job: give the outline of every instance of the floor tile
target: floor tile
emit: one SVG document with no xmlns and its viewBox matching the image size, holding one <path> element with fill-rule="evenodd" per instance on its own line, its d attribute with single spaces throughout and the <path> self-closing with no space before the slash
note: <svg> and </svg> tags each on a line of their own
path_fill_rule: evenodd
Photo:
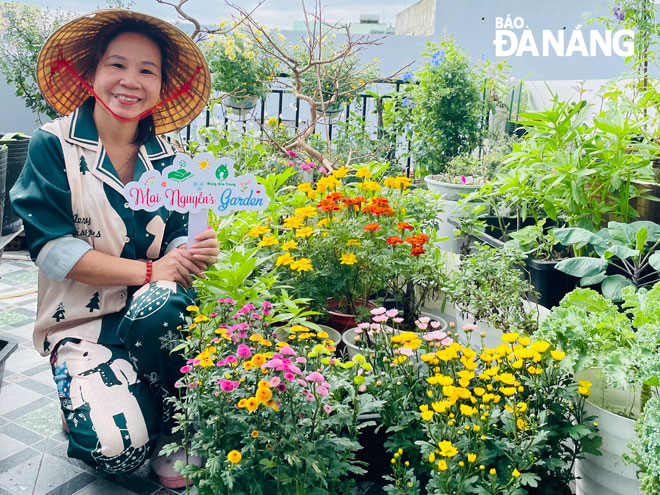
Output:
<svg viewBox="0 0 660 495">
<path fill-rule="evenodd" d="M 26 448 L 0 461 L 0 475 L 1 475 L 22 464 L 35 457 L 39 457 L 42 455 L 37 451 L 30 448 Z"/>
<path fill-rule="evenodd" d="M 1 461 L 17 453 L 26 449 L 27 445 L 7 435 L 0 433 L 0 461 Z"/>
<path fill-rule="evenodd" d="M 89 473 L 85 473 L 81 470 L 62 460 L 47 453 L 45 453 L 41 459 L 40 465 L 38 467 L 38 475 L 33 495 L 43 495 L 50 493 L 66 484 L 81 474 L 85 474 L 87 482 L 73 490 L 73 492 L 92 482 Z M 71 493 L 70 489 L 69 491 L 57 491 L 63 495 Z"/>
<path fill-rule="evenodd" d="M 16 424 L 38 433 L 46 437 L 50 437 L 62 430 L 62 426 L 59 402 L 54 402 L 50 399 L 42 397 L 41 401 L 48 401 L 44 404 L 41 404 L 41 407 L 30 412 L 26 411 L 18 418 L 14 420 Z M 23 407 L 29 407 L 37 403 L 33 403 Z"/>
<path fill-rule="evenodd" d="M 73 493 L 77 493 L 83 488 L 88 486 L 95 481 L 98 477 L 86 472 L 84 472 L 79 474 L 70 480 L 50 491 L 45 495 L 70 495 Z M 113 492 L 119 494 L 121 492 Z"/>
<path fill-rule="evenodd" d="M 6 363 L 6 369 L 15 372 L 23 372 L 34 369 L 36 367 L 48 363 L 48 358 L 40 355 L 34 348 L 20 348 L 10 356 Z"/>
<path fill-rule="evenodd" d="M 24 443 L 27 445 L 31 445 L 43 439 L 44 436 L 20 426 L 12 422 L 8 422 L 8 423 L 0 427 L 0 432 Z"/>
<path fill-rule="evenodd" d="M 47 395 L 57 390 L 56 386 L 51 375 L 50 383 L 45 384 L 32 378 L 28 378 L 20 382 L 20 386 L 26 388 L 35 392 L 43 395 Z M 47 371 L 49 373 L 51 372 Z"/>
<path fill-rule="evenodd" d="M 2 386 L 2 399 L 0 402 L 0 414 L 8 419 L 12 419 L 7 415 L 10 412 L 35 401 L 38 399 L 42 398 L 42 395 L 20 386 L 20 384 L 10 383 Z"/>
<path fill-rule="evenodd" d="M 76 492 L 71 492 L 75 495 L 136 495 L 135 493 L 108 480 L 104 479 L 97 479 L 95 482 Z"/>
</svg>

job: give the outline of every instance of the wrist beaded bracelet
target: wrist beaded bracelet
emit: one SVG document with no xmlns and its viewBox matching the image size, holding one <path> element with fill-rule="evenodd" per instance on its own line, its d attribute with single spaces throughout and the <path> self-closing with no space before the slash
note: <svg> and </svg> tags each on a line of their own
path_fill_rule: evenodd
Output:
<svg viewBox="0 0 660 495">
<path fill-rule="evenodd" d="M 144 281 L 143 284 L 144 285 L 148 284 L 151 280 L 152 272 L 152 260 L 147 260 L 146 263 L 146 276 Z"/>
</svg>

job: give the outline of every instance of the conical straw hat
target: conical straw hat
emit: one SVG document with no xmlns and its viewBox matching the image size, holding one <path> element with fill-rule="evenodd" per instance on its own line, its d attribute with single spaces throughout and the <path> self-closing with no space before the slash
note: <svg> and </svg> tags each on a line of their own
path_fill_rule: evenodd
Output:
<svg viewBox="0 0 660 495">
<path fill-rule="evenodd" d="M 92 12 L 75 19 L 61 27 L 47 39 L 39 55 L 37 65 L 37 79 L 40 90 L 50 105 L 61 115 L 69 115 L 90 97 L 90 93 L 78 76 L 84 79 L 94 61 L 100 40 L 110 27 L 128 20 L 143 22 L 160 31 L 168 41 L 167 51 L 164 55 L 167 65 L 165 77 L 166 84 L 163 100 L 171 99 L 155 109 L 153 113 L 156 134 L 161 134 L 183 128 L 202 112 L 209 98 L 211 86 L 210 73 L 203 54 L 193 40 L 182 31 L 166 21 L 144 14 L 121 9 L 106 9 Z"/>
</svg>

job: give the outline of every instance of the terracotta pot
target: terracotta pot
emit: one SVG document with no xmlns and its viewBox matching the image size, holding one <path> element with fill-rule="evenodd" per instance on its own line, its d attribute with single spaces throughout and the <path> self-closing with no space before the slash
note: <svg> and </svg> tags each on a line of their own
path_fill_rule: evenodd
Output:
<svg viewBox="0 0 660 495">
<path fill-rule="evenodd" d="M 357 315 L 338 312 L 333 310 L 340 306 L 340 301 L 330 297 L 327 301 L 327 308 L 328 320 L 324 323 L 342 333 L 349 329 L 357 326 Z M 369 300 L 366 305 L 367 308 L 372 309 L 378 306 Z M 358 305 L 364 306 L 363 302 Z"/>
</svg>

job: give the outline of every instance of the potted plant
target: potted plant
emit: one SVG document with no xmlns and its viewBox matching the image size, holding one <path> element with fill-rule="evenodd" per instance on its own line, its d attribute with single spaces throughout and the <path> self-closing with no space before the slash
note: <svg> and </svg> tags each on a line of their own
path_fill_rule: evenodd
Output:
<svg viewBox="0 0 660 495">
<path fill-rule="evenodd" d="M 586 452 L 597 452 L 596 425 L 580 410 L 590 386 L 575 384 L 571 375 L 558 367 L 564 353 L 552 348 L 547 342 L 531 340 L 516 333 L 504 334 L 496 347 L 487 346 L 469 327 L 460 337 L 472 345 L 468 346 L 455 341 L 446 332 L 420 321 L 414 331 L 396 331 L 401 319 L 395 310 L 373 309 L 370 320 L 363 322 L 357 343 L 364 352 L 355 357 L 365 359 L 373 371 L 365 377 L 366 392 L 382 401 L 378 421 L 387 434 L 385 445 L 390 457 L 391 471 L 386 477 L 388 493 L 427 493 L 568 494 L 574 461 Z"/>
<path fill-rule="evenodd" d="M 345 363 L 332 355 L 333 344 L 321 333 L 290 327 L 292 340 L 275 343 L 283 327 L 272 328 L 269 324 L 279 316 L 269 301 L 254 300 L 240 307 L 231 299 L 225 298 L 201 308 L 191 306 L 185 332 L 189 337 L 178 346 L 188 359 L 183 367 L 178 385 L 183 394 L 176 401 L 179 411 L 175 418 L 185 433 L 182 445 L 171 444 L 164 447 L 163 452 L 169 453 L 185 447 L 190 454 L 203 455 L 207 461 L 200 467 L 178 462 L 176 468 L 192 480 L 201 495 L 269 493 L 304 495 L 324 486 L 322 493 L 348 493 L 353 482 L 348 474 L 364 472 L 354 456 L 358 448 L 357 416 L 380 405 L 368 396 L 360 397 L 358 375 L 365 371 L 359 362 Z"/>
<path fill-rule="evenodd" d="M 329 297 L 335 306 L 330 312 L 357 315 L 371 298 L 378 294 L 401 305 L 407 322 L 413 323 L 419 316 L 425 301 L 430 299 L 441 288 L 444 278 L 442 257 L 434 245 L 435 238 L 434 229 L 435 215 L 433 199 L 427 191 L 409 188 L 410 179 L 406 177 L 381 177 L 386 165 L 371 163 L 371 167 L 361 166 L 351 173 L 343 167 L 313 183 L 298 184 L 296 194 L 289 194 L 290 214 L 282 214 L 281 220 L 255 226 L 246 234 L 258 248 L 273 256 L 273 265 L 281 282 L 290 284 L 292 294 L 313 299 L 320 310 Z M 343 331 L 355 325 L 354 317 L 335 328 Z"/>
<path fill-rule="evenodd" d="M 630 223 L 623 223 L 611 221 L 606 228 L 601 229 L 597 232 L 578 227 L 555 229 L 553 234 L 562 244 L 573 247 L 578 253 L 595 254 L 595 256 L 577 256 L 557 263 L 556 269 L 573 276 L 579 277 L 581 286 L 599 285 L 604 296 L 616 302 L 622 300 L 622 288 L 629 286 L 637 288 L 653 284 L 659 280 L 658 271 L 660 267 L 660 253 L 657 249 L 660 245 L 660 225 L 649 221 L 638 221 Z"/>
<path fill-rule="evenodd" d="M 546 315 L 547 309 L 528 300 L 529 295 L 534 296 L 534 289 L 522 274 L 515 267 L 523 261 L 521 255 L 514 251 L 494 249 L 486 245 L 476 245 L 473 253 L 462 257 L 458 269 L 452 273 L 445 290 L 448 299 L 455 304 L 457 317 L 456 325 L 460 328 L 467 324 L 484 333 L 488 345 L 497 345 L 503 332 L 522 332 L 530 336 L 535 332 L 541 319 Z"/>
<path fill-rule="evenodd" d="M 658 395 L 657 385 L 660 374 L 660 333 L 658 329 L 660 309 L 660 284 L 655 284 L 650 290 L 628 286 L 622 289 L 623 302 L 621 309 L 610 300 L 590 289 L 576 289 L 567 295 L 541 324 L 538 338 L 544 338 L 566 352 L 565 367 L 574 372 L 588 373 L 594 380 L 594 393 L 586 406 L 587 412 L 599 415 L 603 440 L 603 458 L 588 457 L 577 466 L 577 472 L 582 478 L 577 483 L 577 492 L 587 495 L 593 493 L 624 494 L 637 493 L 639 489 L 634 467 L 625 467 L 621 459 L 627 444 L 635 443 L 634 422 L 651 398 Z"/>
<path fill-rule="evenodd" d="M 300 74 L 300 79 L 299 87 L 295 87 L 295 92 L 304 95 L 314 101 L 316 114 L 332 121 L 336 120 L 341 114 L 346 103 L 356 98 L 365 87 L 366 83 L 374 81 L 377 76 L 377 66 L 373 63 L 363 64 L 356 53 L 350 53 L 343 57 L 336 57 L 337 53 L 345 49 L 344 45 L 338 48 L 331 40 L 324 39 L 324 43 L 320 46 L 320 54 L 310 54 L 309 47 L 297 45 L 289 49 L 301 67 L 307 66 L 315 56 L 329 62 L 318 65 L 318 70 L 308 70 Z"/>
<path fill-rule="evenodd" d="M 240 28 L 236 28 L 224 34 L 212 34 L 204 44 L 203 51 L 211 72 L 213 89 L 224 94 L 222 102 L 228 109 L 243 112 L 250 110 L 255 106 L 258 99 L 266 96 L 269 91 L 269 83 L 274 77 L 273 72 L 274 68 L 271 60 L 254 42 L 249 35 Z"/>
<path fill-rule="evenodd" d="M 6 133 L 0 135 L 0 147 L 5 145 L 7 149 L 6 168 L 6 177 L 4 185 L 4 192 L 5 198 L 9 198 L 9 191 L 13 186 L 17 180 L 25 164 L 27 157 L 30 137 L 26 136 L 21 133 Z M 7 199 L 4 203 L 4 213 L 2 219 L 2 236 L 13 234 L 21 228 L 22 222 L 16 214 L 11 206 L 10 202 Z"/>
</svg>

